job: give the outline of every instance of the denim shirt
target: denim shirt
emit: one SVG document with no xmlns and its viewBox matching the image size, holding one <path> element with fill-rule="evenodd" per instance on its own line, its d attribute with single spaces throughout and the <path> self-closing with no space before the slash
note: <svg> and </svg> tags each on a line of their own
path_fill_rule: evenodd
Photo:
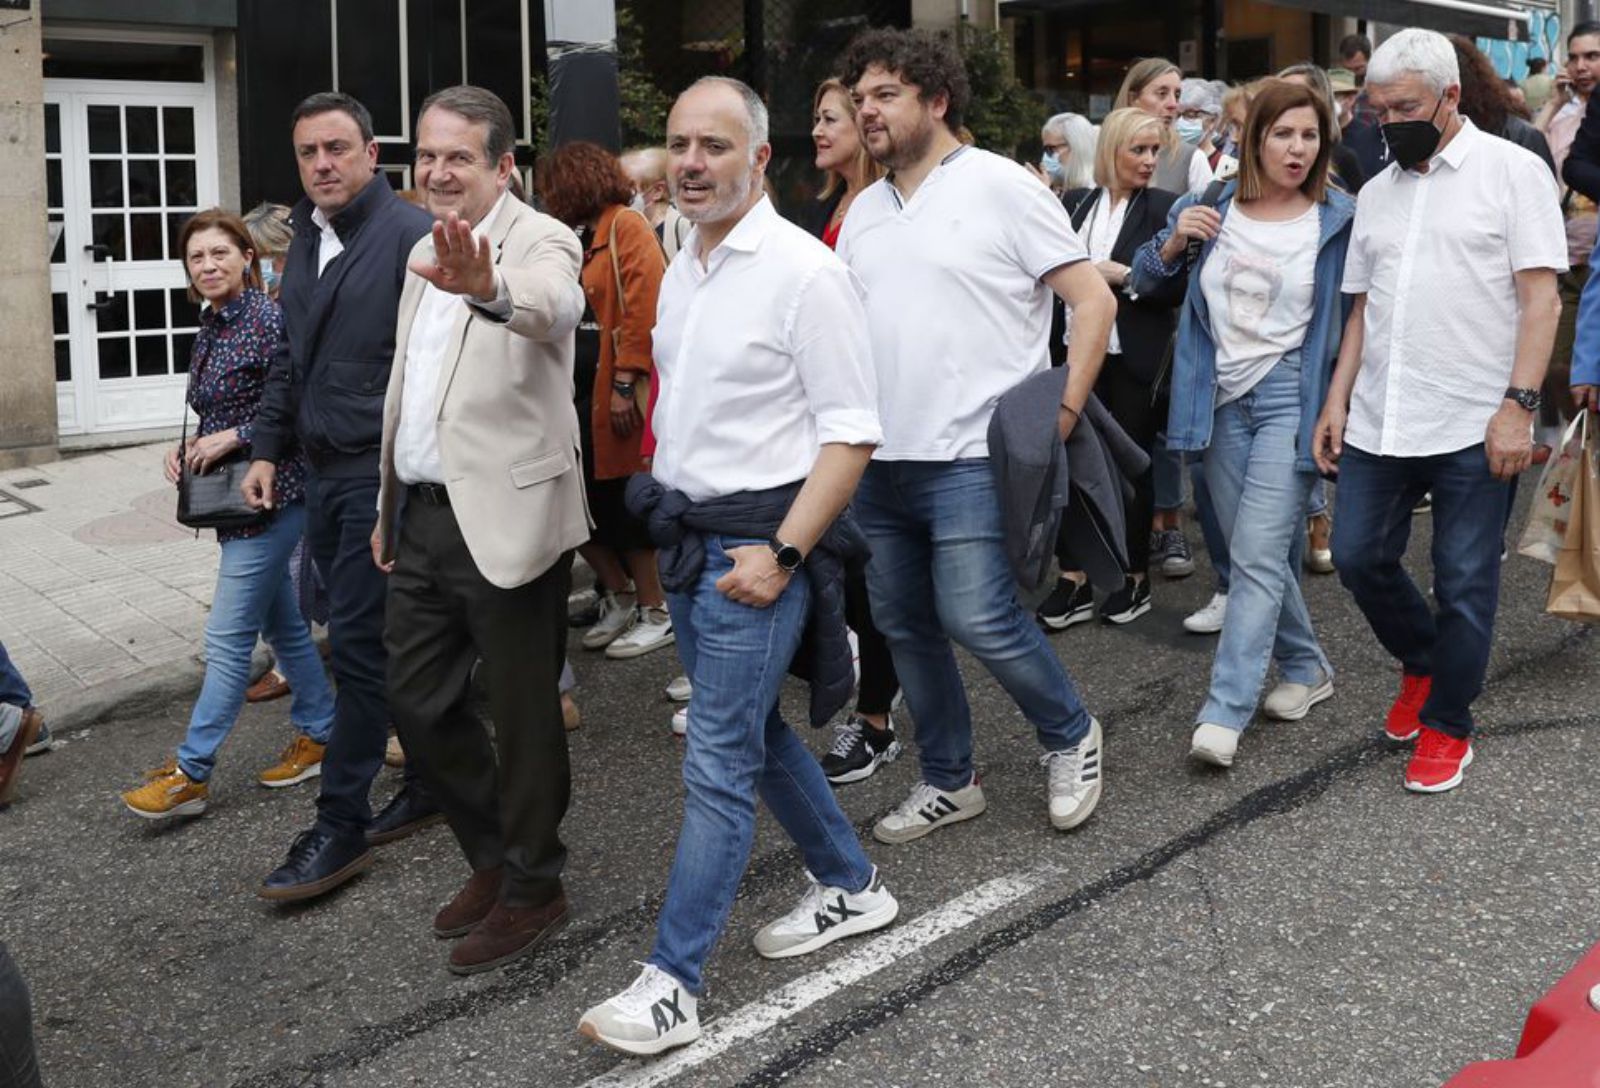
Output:
<svg viewBox="0 0 1600 1088">
<path fill-rule="evenodd" d="M 1162 261 L 1158 252 L 1171 235 L 1181 212 L 1199 201 L 1193 193 L 1173 204 L 1167 226 L 1137 251 L 1133 262 L 1132 289 L 1140 294 L 1156 290 L 1163 281 L 1189 273 L 1189 282 L 1179 321 L 1172 364 L 1170 411 L 1166 430 L 1169 449 L 1196 452 L 1207 448 L 1211 442 L 1217 391 L 1215 348 L 1208 309 L 1201 289 L 1199 269 L 1210 256 L 1215 240 L 1206 242 L 1192 270 L 1183 255 L 1170 265 Z M 1313 312 L 1301 350 L 1301 417 L 1296 442 L 1296 467 L 1302 471 L 1316 472 L 1312 448 L 1315 424 L 1322 410 L 1353 298 L 1341 294 L 1343 271 L 1356 201 L 1330 186 L 1319 214 L 1319 237 L 1313 288 Z M 1238 185 L 1229 182 L 1216 208 L 1225 219 Z"/>
</svg>

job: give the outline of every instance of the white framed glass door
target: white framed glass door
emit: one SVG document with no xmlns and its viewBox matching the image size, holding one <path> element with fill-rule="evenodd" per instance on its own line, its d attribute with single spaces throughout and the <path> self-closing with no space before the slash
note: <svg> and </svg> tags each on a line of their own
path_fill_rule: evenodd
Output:
<svg viewBox="0 0 1600 1088">
<path fill-rule="evenodd" d="M 50 221 L 61 226 L 51 261 L 60 429 L 64 436 L 174 428 L 181 419 L 189 353 L 198 323 L 198 308 L 187 299 L 185 271 L 176 241 L 184 221 L 197 210 L 217 204 L 218 188 L 212 84 L 47 80 L 45 98 Z"/>
</svg>

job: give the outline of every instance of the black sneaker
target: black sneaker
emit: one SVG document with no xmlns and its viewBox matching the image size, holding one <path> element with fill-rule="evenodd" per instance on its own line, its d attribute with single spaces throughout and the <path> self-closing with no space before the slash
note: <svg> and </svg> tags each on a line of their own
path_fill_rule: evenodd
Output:
<svg viewBox="0 0 1600 1088">
<path fill-rule="evenodd" d="M 1088 621 L 1093 617 L 1094 604 L 1092 590 L 1088 582 L 1076 583 L 1066 578 L 1060 578 L 1055 588 L 1036 611 L 1036 619 L 1046 630 L 1057 631 L 1064 630 L 1076 624 Z"/>
<path fill-rule="evenodd" d="M 1102 621 L 1117 624 L 1127 624 L 1151 610 L 1151 590 L 1148 578 L 1138 581 L 1130 577 L 1125 580 L 1124 587 L 1106 598 L 1101 604 L 1099 612 Z"/>
<path fill-rule="evenodd" d="M 1170 579 L 1178 579 L 1190 576 L 1194 573 L 1195 568 L 1189 544 L 1181 528 L 1160 531 L 1158 544 L 1152 551 L 1151 560 L 1164 576 Z"/>
<path fill-rule="evenodd" d="M 852 714 L 844 724 L 838 727 L 833 747 L 820 761 L 825 776 L 831 784 L 842 785 L 863 780 L 871 776 L 879 766 L 893 761 L 901 752 L 902 747 L 894 732 L 892 716 L 887 716 L 887 728 L 878 730 L 857 714 Z"/>
</svg>

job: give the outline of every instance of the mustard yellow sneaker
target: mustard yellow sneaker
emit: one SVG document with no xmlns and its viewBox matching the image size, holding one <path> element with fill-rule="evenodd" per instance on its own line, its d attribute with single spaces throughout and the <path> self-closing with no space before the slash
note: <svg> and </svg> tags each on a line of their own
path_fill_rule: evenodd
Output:
<svg viewBox="0 0 1600 1088">
<path fill-rule="evenodd" d="M 190 817 L 204 813 L 207 807 L 208 787 L 206 783 L 193 781 L 177 765 L 175 759 L 146 774 L 146 785 L 123 793 L 121 797 L 126 806 L 135 814 L 146 819 L 162 819 L 181 816 Z"/>
<path fill-rule="evenodd" d="M 279 762 L 263 771 L 259 777 L 260 784 L 269 788 L 280 788 L 294 785 L 320 775 L 325 745 L 316 742 L 305 734 L 296 733 L 294 739 L 280 756 Z"/>
</svg>

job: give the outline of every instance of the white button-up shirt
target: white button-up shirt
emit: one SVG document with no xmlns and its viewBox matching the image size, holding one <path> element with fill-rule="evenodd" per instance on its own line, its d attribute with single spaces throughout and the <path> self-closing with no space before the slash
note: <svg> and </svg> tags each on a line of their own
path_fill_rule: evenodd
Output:
<svg viewBox="0 0 1600 1088">
<path fill-rule="evenodd" d="M 400 419 L 394 445 L 395 473 L 404 484 L 446 483 L 437 437 L 438 386 L 457 321 L 470 319 L 467 297 L 442 291 L 430 283 L 425 285 L 408 336 Z M 478 238 L 487 238 L 487 226 L 499 213 L 508 195 L 504 193 L 474 228 Z M 505 296 L 504 284 L 497 273 L 497 294 Z M 491 308 L 477 307 L 491 316 L 497 316 Z"/>
<path fill-rule="evenodd" d="M 877 395 L 860 284 L 824 244 L 779 216 L 763 197 L 700 263 L 700 231 L 696 228 L 668 269 L 660 291 L 652 347 L 660 388 L 651 421 L 658 442 L 651 471 L 658 481 L 696 501 L 789 484 L 809 475 L 822 444 L 876 445 L 883 440 L 876 409 Z"/>
<path fill-rule="evenodd" d="M 311 217 L 313 222 L 321 231 L 318 249 L 318 275 L 321 276 L 329 262 L 343 252 L 344 247 L 342 241 L 328 218 L 320 208 L 314 208 Z"/>
<path fill-rule="evenodd" d="M 878 369 L 880 415 L 886 437 L 876 459 L 942 462 L 987 456 L 987 429 L 998 398 L 1027 377 L 1048 369 L 1052 293 L 1040 278 L 1061 266 L 1087 259 L 1088 255 L 1059 199 L 1018 164 L 969 146 L 954 152 L 935 168 L 904 203 L 887 177 L 866 188 L 855 200 L 841 230 L 837 253 L 865 284 L 873 357 Z"/>
<path fill-rule="evenodd" d="M 1502 403 L 1514 363 L 1519 317 L 1515 272 L 1531 269 L 1567 270 L 1567 249 L 1557 190 L 1548 167 L 1532 153 L 1508 141 L 1482 132 L 1464 118 L 1460 131 L 1433 159 L 1425 175 L 1391 164 L 1361 189 L 1341 287 L 1346 294 L 1367 294 L 1361 367 L 1352 392 L 1345 441 L 1363 451 L 1375 455 L 1418 457 L 1455 452 L 1483 442 L 1488 423 Z"/>
</svg>

